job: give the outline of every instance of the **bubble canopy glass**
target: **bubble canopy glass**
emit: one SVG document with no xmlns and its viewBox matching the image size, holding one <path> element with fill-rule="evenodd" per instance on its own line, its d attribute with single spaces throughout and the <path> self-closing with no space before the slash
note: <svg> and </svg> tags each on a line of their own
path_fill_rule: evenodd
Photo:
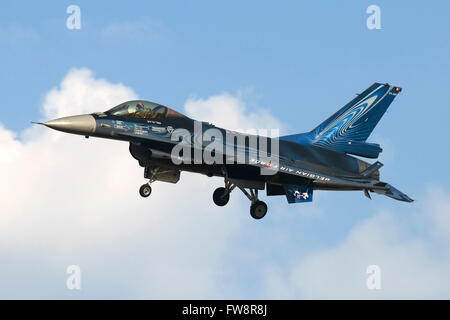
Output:
<svg viewBox="0 0 450 320">
<path fill-rule="evenodd" d="M 134 100 L 125 102 L 107 111 L 106 113 L 112 115 L 132 118 L 151 119 L 178 118 L 187 118 L 187 117 L 168 107 L 155 103 L 147 101 L 141 100 Z"/>
</svg>

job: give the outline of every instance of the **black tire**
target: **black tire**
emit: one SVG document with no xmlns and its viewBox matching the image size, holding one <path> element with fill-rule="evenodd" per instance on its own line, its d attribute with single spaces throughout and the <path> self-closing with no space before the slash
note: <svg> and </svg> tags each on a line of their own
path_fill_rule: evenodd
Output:
<svg viewBox="0 0 450 320">
<path fill-rule="evenodd" d="M 263 218 L 266 214 L 268 209 L 266 204 L 262 201 L 257 201 L 251 205 L 250 209 L 250 213 L 253 218 L 258 220 Z"/>
<path fill-rule="evenodd" d="M 150 196 L 150 195 L 152 191 L 152 187 L 147 184 L 145 184 L 141 186 L 139 190 L 139 194 L 143 197 L 146 198 L 146 197 Z"/>
<path fill-rule="evenodd" d="M 218 206 L 224 206 L 228 203 L 230 196 L 228 192 L 226 192 L 226 189 L 222 187 L 220 187 L 216 189 L 213 194 L 213 199 L 214 203 Z"/>
</svg>

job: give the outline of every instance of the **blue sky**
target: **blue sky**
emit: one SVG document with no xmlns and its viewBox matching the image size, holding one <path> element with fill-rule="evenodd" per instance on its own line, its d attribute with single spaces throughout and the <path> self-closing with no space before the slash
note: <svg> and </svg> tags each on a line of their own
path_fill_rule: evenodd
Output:
<svg viewBox="0 0 450 320">
<path fill-rule="evenodd" d="M 419 239 L 435 250 L 428 242 L 434 235 L 423 220 L 436 194 L 442 194 L 442 199 L 448 199 L 450 174 L 447 169 L 450 152 L 446 140 L 448 120 L 450 116 L 450 41 L 449 2 L 439 0 L 429 4 L 401 1 L 295 1 L 199 1 L 195 2 L 101 1 L 3 2 L 0 12 L 0 47 L 2 102 L 0 122 L 7 131 L 19 133 L 29 129 L 30 121 L 45 118 L 43 110 L 48 92 L 58 87 L 72 68 L 88 68 L 98 78 L 130 88 L 141 98 L 158 102 L 182 111 L 187 99 L 202 99 L 227 93 L 244 99 L 248 112 L 256 114 L 262 110 L 283 123 L 282 133 L 307 132 L 374 82 L 387 82 L 404 88 L 368 140 L 381 144 L 384 150 L 379 160 L 386 165 L 381 170 L 382 178 L 418 201 L 410 205 L 375 195 L 371 202 L 358 193 L 320 193 L 311 206 L 289 205 L 281 198 L 267 200 L 276 214 L 259 226 L 253 221 L 238 219 L 239 229 L 227 243 L 227 250 L 218 260 L 236 261 L 235 269 L 226 269 L 224 279 L 232 279 L 230 287 L 219 281 L 224 297 L 273 297 L 269 294 L 259 295 L 262 287 L 267 288 L 266 277 L 252 271 L 257 262 L 277 261 L 279 265 L 266 267 L 270 275 L 296 273 L 284 269 L 307 256 L 343 245 L 357 226 L 378 216 L 379 212 L 389 212 L 407 238 Z M 81 30 L 66 29 L 66 9 L 71 3 L 81 7 Z M 381 7 L 381 30 L 368 30 L 366 9 L 371 3 Z M 290 288 L 293 297 L 321 297 L 319 290 L 316 295 Z M 97 287 L 94 293 L 86 293 L 86 297 L 105 296 L 105 292 Z M 450 214 L 446 202 L 434 211 Z M 447 297 L 449 293 L 431 291 L 428 296 Z M 92 112 L 106 110 L 112 106 L 99 104 Z M 43 295 L 50 298 L 61 294 L 56 290 Z M 236 207 L 218 214 L 237 214 Z M 36 296 L 32 288 L 23 287 L 32 296 Z M 398 297 L 402 294 L 389 292 L 387 297 Z M 130 296 L 142 297 L 130 289 Z M 202 225 L 202 216 L 196 216 L 198 223 Z"/>
<path fill-rule="evenodd" d="M 2 72 L 0 77 L 4 106 L 20 105 L 20 112 L 7 106 L 1 109 L 0 116 L 10 129 L 19 130 L 28 125 L 28 120 L 39 118 L 39 107 L 44 93 L 57 84 L 70 67 L 87 67 L 95 71 L 96 75 L 114 82 L 122 82 L 135 89 L 139 96 L 180 108 L 189 95 L 207 96 L 225 91 L 233 93 L 242 88 L 253 88 L 257 100 L 255 105 L 269 108 L 295 132 L 309 130 L 374 81 L 387 82 L 402 86 L 404 90 L 375 132 L 387 136 L 394 132 L 400 163 L 411 162 L 410 155 L 415 146 L 434 149 L 419 154 L 438 153 L 431 139 L 440 145 L 438 137 L 445 137 L 446 122 L 449 115 L 447 86 L 450 67 L 448 33 L 450 23 L 446 17 L 446 2 L 437 2 L 432 5 L 417 5 L 402 1 L 378 3 L 382 9 L 382 30 L 368 30 L 365 25 L 367 6 L 373 2 L 359 1 L 341 3 L 287 2 L 276 4 L 269 2 L 204 2 L 200 5 L 184 3 L 110 2 L 79 2 L 82 14 L 82 30 L 72 31 L 65 28 L 66 7 L 73 2 L 62 1 L 58 5 L 48 4 L 5 2 L 0 14 Z M 429 172 L 429 167 L 419 179 L 425 179 L 429 176 L 445 181 L 438 172 Z M 444 166 L 446 156 L 434 158 L 436 170 Z M 110 34 L 104 31 L 112 26 L 125 31 Z M 422 119 L 419 131 L 415 119 Z M 110 106 L 98 106 L 99 111 Z M 427 160 L 416 156 L 412 159 Z"/>
</svg>

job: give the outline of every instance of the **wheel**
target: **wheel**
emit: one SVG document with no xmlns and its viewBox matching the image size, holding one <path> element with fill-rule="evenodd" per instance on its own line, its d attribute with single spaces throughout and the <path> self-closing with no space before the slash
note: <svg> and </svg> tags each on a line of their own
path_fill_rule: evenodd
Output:
<svg viewBox="0 0 450 320">
<path fill-rule="evenodd" d="M 228 192 L 226 192 L 226 189 L 222 187 L 220 187 L 216 189 L 213 194 L 213 199 L 214 203 L 218 206 L 224 206 L 228 203 L 230 196 Z"/>
<path fill-rule="evenodd" d="M 268 209 L 266 204 L 262 201 L 256 201 L 256 202 L 252 204 L 250 208 L 250 212 L 251 216 L 255 219 L 259 219 L 263 218 L 266 214 Z"/>
<path fill-rule="evenodd" d="M 152 192 L 152 188 L 147 184 L 145 184 L 140 187 L 139 192 L 142 197 L 146 197 L 150 196 L 151 192 Z"/>
</svg>

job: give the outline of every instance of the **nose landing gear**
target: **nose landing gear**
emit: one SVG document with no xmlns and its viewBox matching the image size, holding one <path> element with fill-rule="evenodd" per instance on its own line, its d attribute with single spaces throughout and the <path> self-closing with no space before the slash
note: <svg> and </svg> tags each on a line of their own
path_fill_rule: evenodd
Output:
<svg viewBox="0 0 450 320">
<path fill-rule="evenodd" d="M 152 191 L 152 190 L 151 186 L 147 183 L 145 184 L 144 184 L 140 187 L 139 192 L 141 196 L 145 198 L 146 197 L 150 196 L 150 195 Z"/>
<path fill-rule="evenodd" d="M 150 176 L 149 179 L 148 183 L 142 185 L 139 190 L 139 194 L 144 198 L 149 197 L 152 191 L 151 184 L 156 181 L 156 172 L 157 172 L 159 168 L 154 168 L 156 169 L 151 170 L 147 167 L 146 167 L 144 172 L 144 176 L 146 177 Z"/>
</svg>

